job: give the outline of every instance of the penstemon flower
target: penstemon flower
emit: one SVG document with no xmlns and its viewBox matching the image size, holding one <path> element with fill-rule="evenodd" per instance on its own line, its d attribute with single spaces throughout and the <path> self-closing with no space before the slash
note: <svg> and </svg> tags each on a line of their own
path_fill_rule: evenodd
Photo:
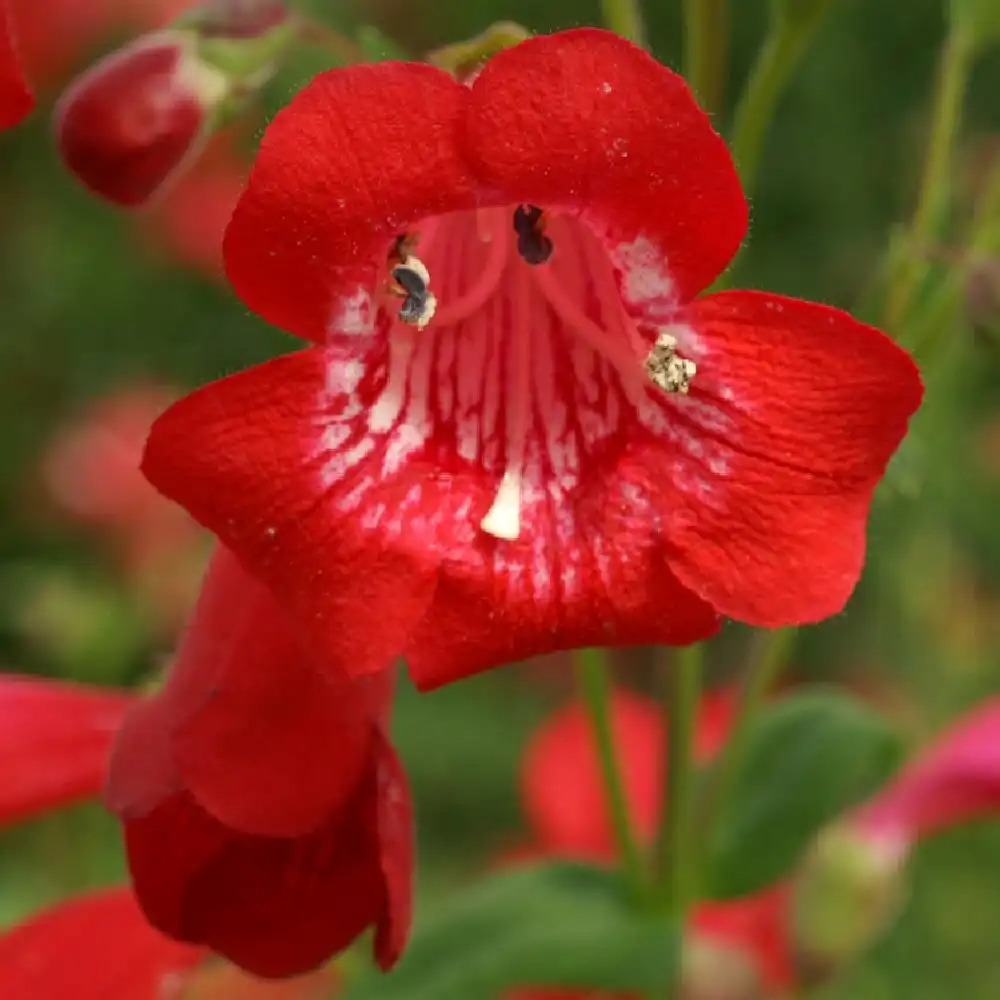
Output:
<svg viewBox="0 0 1000 1000">
<path fill-rule="evenodd" d="M 224 243 L 228 276 L 252 310 L 316 345 L 208 386 L 175 405 L 154 427 L 143 466 L 151 481 L 218 535 L 288 608 L 330 668 L 354 674 L 379 669 L 400 653 L 425 689 L 506 661 L 558 648 L 650 642 L 685 644 L 713 633 L 721 615 L 767 627 L 814 621 L 840 611 L 861 574 L 870 498 L 922 395 L 912 360 L 883 334 L 835 309 L 754 291 L 697 296 L 728 263 L 747 231 L 747 206 L 728 153 L 681 79 L 635 46 L 603 30 L 582 29 L 529 40 L 495 55 L 475 77 L 461 81 L 427 65 L 391 63 L 332 71 L 316 78 L 271 124 Z"/>
<path fill-rule="evenodd" d="M 149 921 L 168 936 L 208 947 L 259 977 L 286 977 L 314 969 L 374 924 L 376 958 L 384 968 L 394 964 L 409 933 L 412 856 L 412 810 L 406 776 L 385 732 L 393 681 L 389 674 L 354 681 L 332 678 L 313 668 L 283 613 L 266 589 L 243 570 L 229 552 L 220 549 L 209 568 L 202 594 L 162 690 L 129 712 L 113 749 L 106 801 L 122 820 L 135 892 Z"/>
</svg>

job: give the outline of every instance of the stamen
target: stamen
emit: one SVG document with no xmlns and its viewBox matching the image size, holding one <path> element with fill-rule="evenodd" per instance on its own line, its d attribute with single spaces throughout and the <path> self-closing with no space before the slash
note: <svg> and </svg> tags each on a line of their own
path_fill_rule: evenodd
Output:
<svg viewBox="0 0 1000 1000">
<path fill-rule="evenodd" d="M 397 316 L 403 322 L 424 329 L 434 316 L 437 305 L 437 299 L 430 290 L 430 276 L 427 268 L 420 259 L 408 251 L 407 238 L 403 237 L 397 241 L 390 255 L 390 264 L 395 257 L 398 261 L 392 268 L 390 290 L 396 295 L 404 299 Z"/>
<path fill-rule="evenodd" d="M 506 418 L 506 467 L 491 508 L 481 522 L 482 531 L 504 540 L 514 540 L 519 537 L 521 526 L 520 517 L 521 493 L 530 408 L 531 347 L 530 343 L 531 317 L 530 289 L 525 278 L 524 269 L 518 268 L 513 278 L 512 301 L 514 312 L 511 325 L 512 335 L 512 378 L 507 395 Z"/>
<path fill-rule="evenodd" d="M 541 208 L 531 205 L 520 205 L 515 211 L 513 217 L 513 226 L 517 236 L 517 247 L 519 255 L 530 265 L 539 265 L 545 263 L 551 258 L 554 248 L 553 242 L 545 233 L 545 214 Z"/>
<path fill-rule="evenodd" d="M 489 243 L 489 254 L 481 272 L 473 283 L 457 298 L 445 302 L 436 314 L 436 327 L 440 328 L 459 323 L 483 307 L 496 290 L 501 280 L 508 260 L 509 238 L 506 226 L 497 225 L 495 220 L 490 220 L 484 210 L 477 217 L 477 233 L 480 239 Z"/>
<path fill-rule="evenodd" d="M 662 331 L 658 336 L 653 348 L 646 359 L 644 365 L 646 371 L 653 383 L 666 392 L 673 393 L 687 394 L 692 380 L 698 368 L 693 361 L 680 357 L 677 353 L 677 339 L 668 333 Z"/>
</svg>

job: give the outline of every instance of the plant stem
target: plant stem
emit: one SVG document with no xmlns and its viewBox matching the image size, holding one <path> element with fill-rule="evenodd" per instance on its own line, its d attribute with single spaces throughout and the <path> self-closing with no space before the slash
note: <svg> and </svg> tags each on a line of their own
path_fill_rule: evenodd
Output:
<svg viewBox="0 0 1000 1000">
<path fill-rule="evenodd" d="M 779 17 L 772 22 L 768 35 L 760 50 L 736 109 L 731 147 L 745 190 L 749 195 L 753 192 L 765 135 L 772 120 L 777 104 L 825 11 L 825 5 L 819 5 L 812 17 L 793 20 Z"/>
<path fill-rule="evenodd" d="M 668 733 L 667 764 L 665 770 L 664 806 L 655 847 L 655 866 L 660 882 L 659 897 L 682 925 L 690 902 L 695 881 L 693 877 L 692 836 L 694 777 L 693 750 L 700 699 L 704 654 L 703 646 L 698 644 L 681 649 L 670 669 L 667 701 L 665 705 L 665 727 Z"/>
<path fill-rule="evenodd" d="M 643 47 L 647 47 L 644 20 L 639 0 L 602 0 L 603 19 L 606 26 L 611 30 Z"/>
<path fill-rule="evenodd" d="M 371 61 L 363 47 L 349 37 L 323 24 L 300 17 L 298 37 L 301 41 L 325 51 L 335 59 L 338 65 L 349 65 Z"/>
<path fill-rule="evenodd" d="M 580 691 L 588 712 L 594 734 L 610 817 L 625 879 L 637 899 L 645 894 L 644 866 L 632 827 L 611 718 L 611 689 L 604 650 L 585 649 L 575 652 L 575 670 Z"/>
<path fill-rule="evenodd" d="M 917 203 L 898 263 L 891 270 L 886 301 L 885 325 L 890 335 L 899 336 L 904 329 L 912 303 L 927 273 L 927 262 L 921 257 L 927 245 L 934 240 L 942 215 L 949 203 L 951 191 L 950 177 L 954 146 L 960 125 L 963 105 L 972 63 L 972 43 L 961 30 L 953 27 L 944 45 L 940 59 L 929 143 Z"/>
<path fill-rule="evenodd" d="M 747 666 L 737 715 L 728 740 L 720 753 L 713 782 L 709 790 L 701 820 L 705 829 L 715 823 L 724 810 L 742 766 L 748 739 L 760 709 L 786 663 L 796 638 L 796 630 L 791 628 L 762 631 L 756 636 Z"/>
<path fill-rule="evenodd" d="M 721 110 L 724 92 L 728 45 L 728 0 L 684 0 L 684 75 L 705 111 L 716 116 Z"/>
</svg>

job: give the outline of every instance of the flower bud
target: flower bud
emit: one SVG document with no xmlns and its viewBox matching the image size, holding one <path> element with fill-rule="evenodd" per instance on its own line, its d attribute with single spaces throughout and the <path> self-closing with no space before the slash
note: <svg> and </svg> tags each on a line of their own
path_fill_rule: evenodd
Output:
<svg viewBox="0 0 1000 1000">
<path fill-rule="evenodd" d="M 268 80 L 295 33 L 284 7 L 273 0 L 216 0 L 186 15 L 171 28 L 142 37 L 94 65 L 68 88 L 55 111 L 56 140 L 63 160 L 80 181 L 94 193 L 122 206 L 139 206 L 151 198 L 188 163 L 196 157 L 213 128 L 242 109 L 248 99 Z"/>
<path fill-rule="evenodd" d="M 682 981 L 680 995 L 682 1000 L 759 1000 L 764 994 L 763 984 L 752 957 L 745 951 L 693 935 L 684 948 Z"/>
<path fill-rule="evenodd" d="M 855 958 L 878 938 L 898 915 L 903 899 L 903 870 L 908 851 L 906 843 L 877 835 L 852 822 L 843 822 L 828 828 L 817 838 L 798 871 L 793 888 L 792 931 L 796 960 L 801 978 L 806 983 L 822 982 Z"/>
</svg>

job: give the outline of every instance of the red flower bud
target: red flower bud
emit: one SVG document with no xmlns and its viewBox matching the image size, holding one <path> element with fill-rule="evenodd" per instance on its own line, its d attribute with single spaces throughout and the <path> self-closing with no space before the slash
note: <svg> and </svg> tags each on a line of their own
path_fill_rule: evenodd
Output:
<svg viewBox="0 0 1000 1000">
<path fill-rule="evenodd" d="M 74 83 L 63 96 L 56 111 L 56 139 L 66 166 L 94 193 L 123 206 L 140 205 L 157 192 L 199 146 L 209 130 L 211 117 L 230 90 L 226 74 L 202 61 L 194 51 L 191 35 L 167 30 L 143 38 L 97 63 Z"/>
</svg>

